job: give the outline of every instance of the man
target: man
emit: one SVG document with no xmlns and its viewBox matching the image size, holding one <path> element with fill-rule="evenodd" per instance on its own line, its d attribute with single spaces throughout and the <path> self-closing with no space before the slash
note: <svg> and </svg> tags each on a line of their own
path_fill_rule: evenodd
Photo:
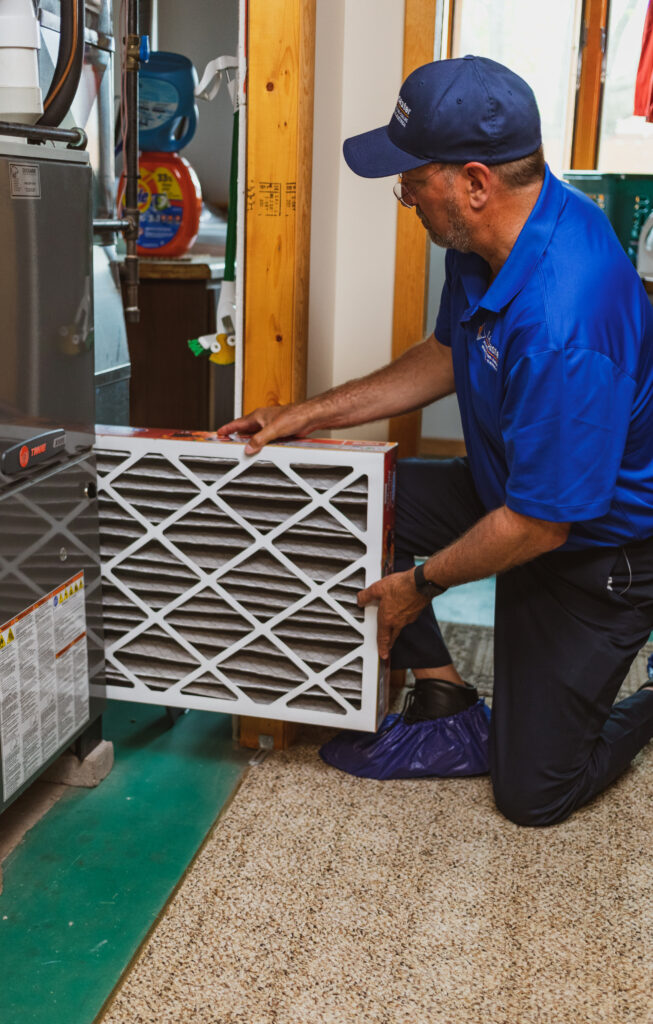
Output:
<svg viewBox="0 0 653 1024">
<path fill-rule="evenodd" d="M 653 735 L 653 691 L 648 687 L 616 705 L 612 704 L 632 661 L 653 628 L 653 314 L 642 285 L 601 210 L 553 176 L 543 162 L 539 114 L 532 91 L 522 79 L 496 62 L 472 56 L 419 67 L 404 83 L 390 124 L 346 141 L 344 151 L 349 167 L 362 176 L 401 175 L 395 194 L 414 209 L 434 242 L 447 248 L 446 281 L 434 334 L 387 367 L 295 406 L 260 409 L 221 430 L 250 432 L 249 453 L 280 436 L 355 425 L 416 409 L 455 391 L 460 407 L 468 456 L 464 461 L 403 460 L 398 471 L 396 572 L 362 591 L 359 602 L 379 604 L 379 653 L 398 668 L 411 667 L 415 673 L 414 718 L 456 713 L 474 702 L 477 692 L 460 678 L 438 630 L 429 599 L 453 585 L 496 574 L 495 672 L 489 767 L 498 809 L 519 825 L 548 825 L 562 820 L 612 782 Z M 430 555 L 423 567 L 413 568 L 418 555 Z"/>
</svg>

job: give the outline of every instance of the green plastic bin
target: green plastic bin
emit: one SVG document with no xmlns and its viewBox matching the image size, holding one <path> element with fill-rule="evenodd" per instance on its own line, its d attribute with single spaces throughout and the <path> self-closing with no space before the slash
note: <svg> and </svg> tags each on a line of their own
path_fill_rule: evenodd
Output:
<svg viewBox="0 0 653 1024">
<path fill-rule="evenodd" d="M 607 215 L 620 241 L 632 262 L 636 267 L 639 236 L 642 228 L 648 216 L 653 210 L 653 175 L 644 175 L 612 173 L 601 173 L 597 171 L 570 171 L 563 174 L 564 179 L 594 200 Z"/>
</svg>

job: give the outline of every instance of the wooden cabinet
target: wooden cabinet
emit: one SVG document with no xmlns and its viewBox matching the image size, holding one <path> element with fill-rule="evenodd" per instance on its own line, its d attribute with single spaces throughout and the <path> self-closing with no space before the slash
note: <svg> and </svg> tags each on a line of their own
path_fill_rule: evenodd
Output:
<svg viewBox="0 0 653 1024">
<path fill-rule="evenodd" d="M 224 267 L 223 259 L 206 256 L 195 256 L 176 260 L 140 260 L 139 265 L 139 291 L 140 323 L 127 325 L 131 365 L 130 422 L 132 426 L 200 430 L 213 430 L 233 417 L 234 393 L 234 366 L 217 366 L 206 356 L 195 357 L 188 347 L 187 340 L 215 332 L 217 303 Z"/>
</svg>

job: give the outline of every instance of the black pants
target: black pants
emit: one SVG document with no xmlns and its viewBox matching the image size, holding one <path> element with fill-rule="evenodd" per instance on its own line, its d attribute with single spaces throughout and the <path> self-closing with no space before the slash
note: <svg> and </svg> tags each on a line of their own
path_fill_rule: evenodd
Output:
<svg viewBox="0 0 653 1024">
<path fill-rule="evenodd" d="M 490 769 L 497 806 L 510 820 L 522 825 L 546 825 L 561 821 L 611 783 L 653 735 L 653 692 L 644 690 L 614 705 L 615 698 L 633 660 L 653 629 L 653 539 L 616 548 L 593 548 L 577 552 L 551 552 L 498 576 L 496 589 L 494 675 L 490 753 Z M 396 570 L 405 570 L 414 564 L 414 556 L 427 556 L 452 542 L 485 514 L 465 460 L 446 461 L 407 459 L 399 462 L 397 492 Z M 431 606 L 401 632 L 392 653 L 392 668 L 430 668 L 452 663 Z"/>
</svg>

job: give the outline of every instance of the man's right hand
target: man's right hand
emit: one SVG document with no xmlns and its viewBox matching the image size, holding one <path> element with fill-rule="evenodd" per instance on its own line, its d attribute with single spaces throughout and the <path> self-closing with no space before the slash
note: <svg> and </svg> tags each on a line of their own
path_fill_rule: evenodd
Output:
<svg viewBox="0 0 653 1024">
<path fill-rule="evenodd" d="M 257 409 L 247 415 L 222 426 L 217 431 L 219 437 L 227 437 L 233 434 L 250 435 L 245 450 L 245 454 L 255 454 L 267 443 L 280 438 L 305 436 L 315 428 L 311 423 L 306 407 L 307 403 L 296 405 L 291 404 L 263 407 Z"/>
</svg>

